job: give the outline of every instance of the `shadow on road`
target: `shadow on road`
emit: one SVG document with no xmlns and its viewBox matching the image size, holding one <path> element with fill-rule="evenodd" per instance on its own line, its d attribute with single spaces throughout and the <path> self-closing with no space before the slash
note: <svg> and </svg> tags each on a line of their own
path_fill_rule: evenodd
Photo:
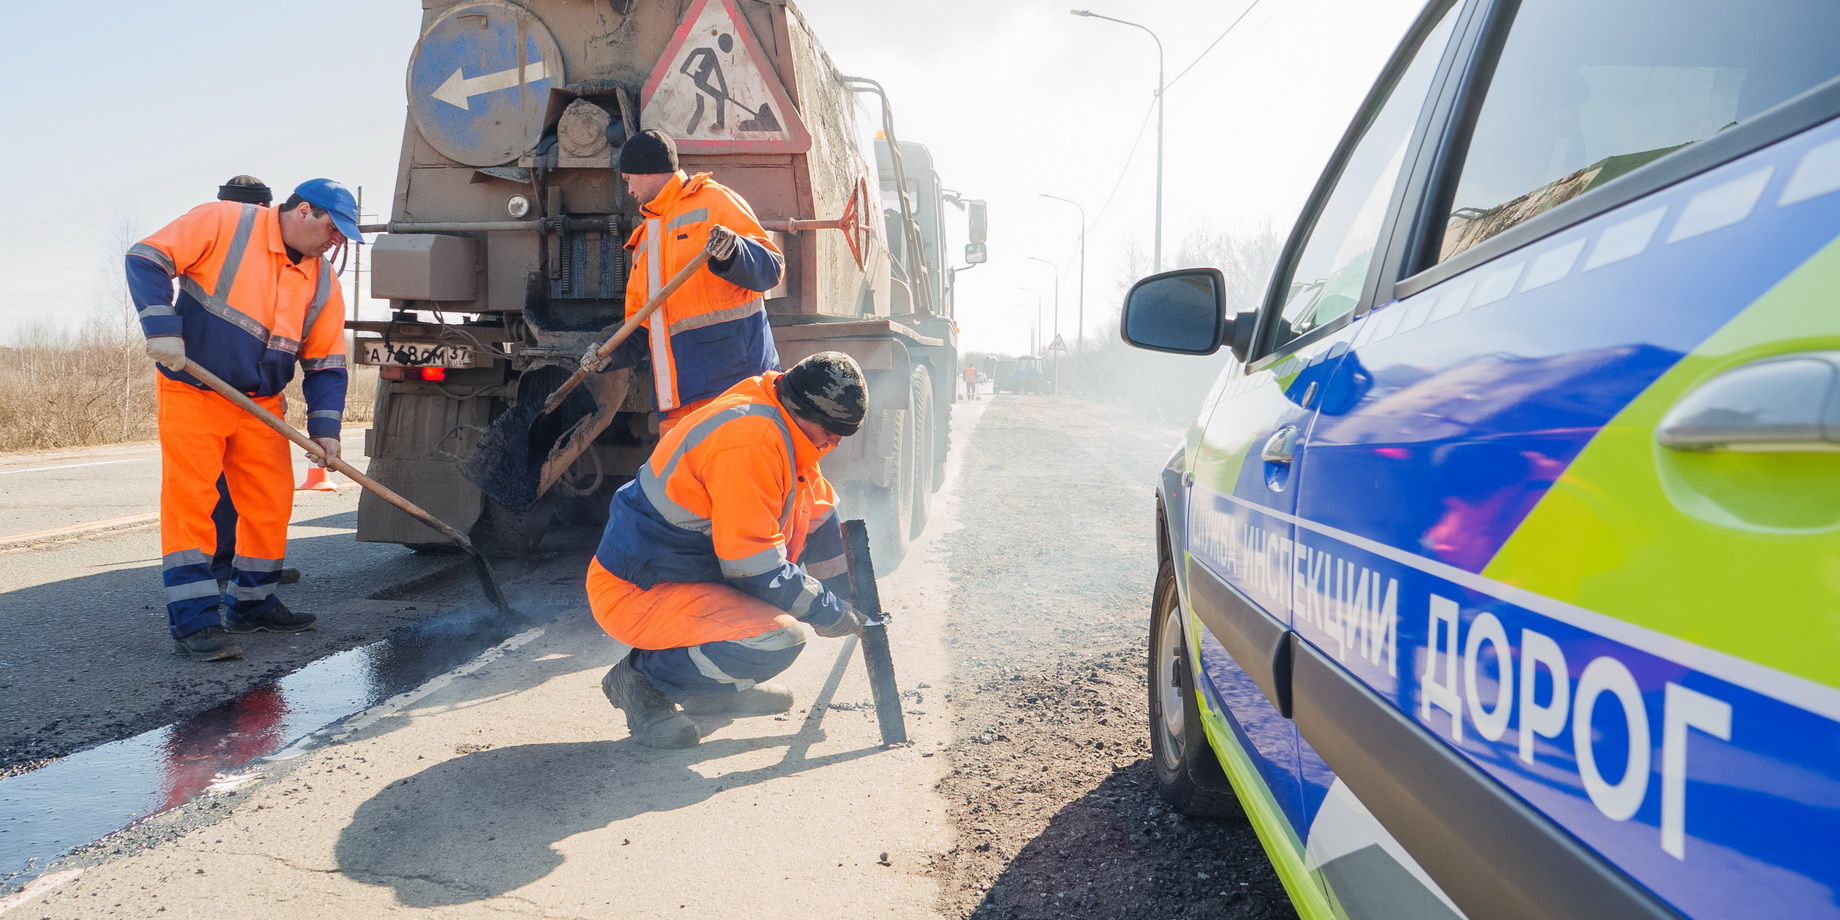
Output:
<svg viewBox="0 0 1840 920">
<path fill-rule="evenodd" d="M 853 640 L 842 643 L 831 671 L 796 733 L 746 739 L 708 740 L 691 749 L 676 751 L 647 749 L 632 739 L 529 745 L 482 751 L 448 760 L 392 784 L 360 806 L 336 843 L 335 854 L 341 872 L 356 881 L 393 888 L 400 904 L 420 908 L 458 905 L 491 899 L 544 878 L 564 861 L 556 845 L 572 836 L 646 814 L 671 811 L 703 802 L 718 793 L 880 753 L 887 749 L 877 746 L 810 757 L 810 746 L 825 738 L 822 721 L 856 647 Z M 691 766 L 776 747 L 785 747 L 785 757 L 769 766 L 705 778 Z M 706 733 L 732 720 L 698 719 Z"/>
<path fill-rule="evenodd" d="M 1278 920 L 1296 917 L 1281 888 L 1270 882 L 1260 842 L 1248 824 L 1185 818 L 1167 810 L 1155 790 L 1153 766 L 1146 758 L 1114 772 L 1090 791 L 1055 813 L 1044 830 L 1016 854 L 971 915 L 979 920 L 1045 920 L 1075 917 L 1139 920 L 1190 917 Z"/>
</svg>

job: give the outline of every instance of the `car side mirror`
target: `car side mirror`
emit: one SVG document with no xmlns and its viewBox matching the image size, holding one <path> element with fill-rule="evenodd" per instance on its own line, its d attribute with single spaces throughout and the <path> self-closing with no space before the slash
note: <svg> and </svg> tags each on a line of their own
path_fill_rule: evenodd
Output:
<svg viewBox="0 0 1840 920">
<path fill-rule="evenodd" d="M 987 238 L 987 203 L 980 199 L 968 199 L 964 202 L 967 208 L 968 228 L 968 239 L 970 244 L 978 246 L 980 253 Z"/>
<path fill-rule="evenodd" d="M 987 261 L 987 251 L 984 243 L 968 243 L 965 248 L 965 260 L 970 265 L 982 264 Z"/>
<path fill-rule="evenodd" d="M 1138 280 L 1127 293 L 1121 317 L 1121 335 L 1128 344 L 1148 350 L 1191 355 L 1209 355 L 1217 351 L 1223 343 L 1229 344 L 1235 356 L 1244 362 L 1248 346 L 1253 316 L 1227 317 L 1224 274 L 1213 268 L 1196 268 L 1165 272 Z"/>
</svg>

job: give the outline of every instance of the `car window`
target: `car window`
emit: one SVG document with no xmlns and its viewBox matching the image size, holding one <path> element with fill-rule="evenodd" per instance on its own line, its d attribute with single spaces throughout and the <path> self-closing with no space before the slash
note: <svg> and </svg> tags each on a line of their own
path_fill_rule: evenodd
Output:
<svg viewBox="0 0 1840 920">
<path fill-rule="evenodd" d="M 1279 290 L 1285 291 L 1281 317 L 1275 332 L 1274 348 L 1352 312 L 1358 304 L 1410 137 L 1456 19 L 1454 6 L 1428 34 L 1341 168 L 1335 183 Z"/>
<path fill-rule="evenodd" d="M 1729 129 L 1840 73 L 1835 36 L 1840 34 L 1840 5 L 1830 0 L 1761 0 L 1757 3 L 1733 3 L 1728 0 L 1523 0 L 1509 30 L 1475 122 L 1439 249 L 1441 262 L 1513 226 L 1684 147 Z"/>
</svg>

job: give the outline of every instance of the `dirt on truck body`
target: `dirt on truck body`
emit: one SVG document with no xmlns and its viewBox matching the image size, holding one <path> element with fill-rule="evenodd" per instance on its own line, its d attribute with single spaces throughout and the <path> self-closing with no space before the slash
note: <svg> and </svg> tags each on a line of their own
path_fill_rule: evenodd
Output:
<svg viewBox="0 0 1840 920">
<path fill-rule="evenodd" d="M 357 361 L 383 366 L 375 419 L 365 442 L 373 476 L 501 554 L 528 552 L 559 512 L 574 517 L 603 514 L 607 497 L 643 463 L 657 439 L 649 375 L 638 369 L 597 374 L 549 416 L 535 410 L 576 367 L 579 356 L 621 324 L 630 254 L 623 247 L 639 216 L 615 169 L 621 144 L 642 129 L 657 128 L 675 137 L 685 172 L 707 171 L 746 198 L 785 255 L 786 276 L 764 301 L 784 365 L 825 349 L 853 354 L 870 379 L 871 411 L 865 430 L 825 459 L 826 474 L 868 519 L 878 555 L 892 562 L 921 529 L 944 462 L 948 413 L 958 361 L 948 228 L 968 220 L 967 262 L 983 262 L 983 206 L 943 187 L 924 145 L 899 141 L 888 103 L 875 81 L 838 74 L 795 6 L 776 0 L 615 0 L 607 5 L 550 0 L 429 2 L 407 75 L 408 115 L 390 221 L 374 227 L 372 295 L 391 301 L 391 320 L 354 322 Z M 438 543 L 436 535 L 394 508 L 367 496 L 360 507 L 358 539 L 414 545 Z M 496 464 L 529 474 L 519 489 L 483 491 L 462 471 Z M 483 437 L 508 410 L 538 418 L 528 440 Z"/>
</svg>

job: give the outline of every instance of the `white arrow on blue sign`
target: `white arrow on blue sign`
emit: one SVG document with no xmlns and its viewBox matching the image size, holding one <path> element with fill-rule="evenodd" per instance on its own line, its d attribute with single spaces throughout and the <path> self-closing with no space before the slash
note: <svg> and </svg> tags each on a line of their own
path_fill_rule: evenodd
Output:
<svg viewBox="0 0 1840 920">
<path fill-rule="evenodd" d="M 511 162 L 534 146 L 540 136 L 549 102 L 549 88 L 564 85 L 561 52 L 550 31 L 528 11 L 501 0 L 475 0 L 447 11 L 428 27 L 413 54 L 409 68 L 408 91 L 411 117 L 422 137 L 441 154 L 469 166 L 492 166 Z"/>
<path fill-rule="evenodd" d="M 545 61 L 536 61 L 520 69 L 514 68 L 470 78 L 466 78 L 462 69 L 456 68 L 448 80 L 431 94 L 433 98 L 464 110 L 469 110 L 472 97 L 487 94 L 519 85 L 533 83 L 546 79 Z"/>
</svg>

